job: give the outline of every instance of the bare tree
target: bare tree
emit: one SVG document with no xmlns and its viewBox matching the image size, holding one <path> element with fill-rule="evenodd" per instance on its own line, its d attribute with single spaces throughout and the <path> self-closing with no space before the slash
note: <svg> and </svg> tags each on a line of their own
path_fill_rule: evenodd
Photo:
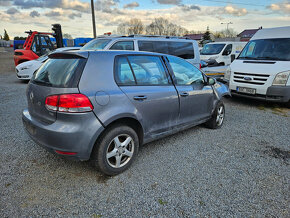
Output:
<svg viewBox="0 0 290 218">
<path fill-rule="evenodd" d="M 217 38 L 232 37 L 236 37 L 237 35 L 237 33 L 234 29 L 230 28 L 229 29 L 225 29 L 221 31 L 218 31 L 213 35 Z"/>
<path fill-rule="evenodd" d="M 129 35 L 134 34 L 142 34 L 144 31 L 144 26 L 141 20 L 136 18 L 134 18 L 130 20 L 128 24 L 129 28 L 128 27 L 128 32 L 127 32 Z"/>
<path fill-rule="evenodd" d="M 155 18 L 153 22 L 146 27 L 146 33 L 150 35 L 159 35 L 178 36 L 182 36 L 188 32 L 185 28 L 182 27 L 175 24 L 171 23 L 166 19 L 162 18 Z"/>
<path fill-rule="evenodd" d="M 117 29 L 117 33 L 123 35 L 139 34 L 143 34 L 144 30 L 144 26 L 141 20 L 136 18 L 132 18 L 129 22 L 122 23 L 118 25 Z"/>
<path fill-rule="evenodd" d="M 122 23 L 118 25 L 117 30 L 117 34 L 126 35 L 128 31 L 128 27 L 127 23 Z"/>
</svg>

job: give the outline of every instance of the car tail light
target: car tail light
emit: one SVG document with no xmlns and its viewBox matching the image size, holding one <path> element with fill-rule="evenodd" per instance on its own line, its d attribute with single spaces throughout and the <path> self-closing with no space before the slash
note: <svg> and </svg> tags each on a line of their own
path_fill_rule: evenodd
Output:
<svg viewBox="0 0 290 218">
<path fill-rule="evenodd" d="M 58 96 L 56 95 L 52 95 L 54 96 L 48 96 L 45 101 L 45 105 L 47 108 L 47 109 L 55 111 L 57 110 L 58 102 Z"/>
<path fill-rule="evenodd" d="M 48 110 L 56 111 L 73 113 L 82 112 L 88 112 L 93 110 L 93 107 L 88 97 L 82 94 L 64 94 L 60 95 L 56 95 L 48 96 L 45 101 L 45 105 Z"/>
<path fill-rule="evenodd" d="M 202 67 L 201 63 L 200 65 L 199 63 L 199 69 L 203 68 Z"/>
</svg>

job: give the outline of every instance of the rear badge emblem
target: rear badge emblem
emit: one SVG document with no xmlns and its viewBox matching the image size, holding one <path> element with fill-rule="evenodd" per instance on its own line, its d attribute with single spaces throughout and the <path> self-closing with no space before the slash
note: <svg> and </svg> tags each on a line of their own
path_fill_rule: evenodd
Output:
<svg viewBox="0 0 290 218">
<path fill-rule="evenodd" d="M 245 78 L 243 79 L 249 81 L 253 79 L 250 77 L 243 77 Z"/>
</svg>

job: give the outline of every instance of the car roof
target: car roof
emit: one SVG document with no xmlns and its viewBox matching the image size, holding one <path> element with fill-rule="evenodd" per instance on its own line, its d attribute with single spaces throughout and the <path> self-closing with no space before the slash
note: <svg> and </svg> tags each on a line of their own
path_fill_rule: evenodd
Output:
<svg viewBox="0 0 290 218">
<path fill-rule="evenodd" d="M 251 39 L 251 40 L 262 39 L 279 38 L 289 38 L 290 34 L 290 26 L 286 26 L 284 27 L 268 28 L 264 28 L 257 31 Z"/>
<path fill-rule="evenodd" d="M 50 55 L 48 56 L 51 58 L 53 58 L 62 54 L 65 55 L 73 55 L 81 57 L 86 58 L 90 55 L 88 54 L 110 54 L 114 56 L 121 55 L 152 55 L 163 56 L 168 54 L 163 54 L 159 53 L 142 51 L 137 51 L 119 50 L 69 50 L 67 51 L 61 51 L 59 52 L 57 51 Z"/>
<path fill-rule="evenodd" d="M 153 41 L 172 41 L 177 42 L 175 41 L 188 42 L 196 42 L 196 40 L 193 40 L 188 38 L 170 37 L 165 37 L 167 36 L 162 37 L 148 36 L 147 37 L 143 36 L 124 36 L 120 37 L 99 37 L 93 40 L 104 39 L 108 39 L 121 41 L 136 40 Z"/>
</svg>

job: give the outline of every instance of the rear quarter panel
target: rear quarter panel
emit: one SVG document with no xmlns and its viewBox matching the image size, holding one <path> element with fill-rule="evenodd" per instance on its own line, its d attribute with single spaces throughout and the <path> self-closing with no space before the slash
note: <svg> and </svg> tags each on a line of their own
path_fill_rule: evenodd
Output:
<svg viewBox="0 0 290 218">
<path fill-rule="evenodd" d="M 140 121 L 143 127 L 142 118 L 140 114 L 125 94 L 120 89 L 115 82 L 114 77 L 114 60 L 115 56 L 111 54 L 105 53 L 90 53 L 87 63 L 79 83 L 80 92 L 88 96 L 94 107 L 94 112 L 102 124 L 105 126 L 109 125 L 112 122 L 120 118 L 128 117 L 136 119 Z"/>
</svg>

